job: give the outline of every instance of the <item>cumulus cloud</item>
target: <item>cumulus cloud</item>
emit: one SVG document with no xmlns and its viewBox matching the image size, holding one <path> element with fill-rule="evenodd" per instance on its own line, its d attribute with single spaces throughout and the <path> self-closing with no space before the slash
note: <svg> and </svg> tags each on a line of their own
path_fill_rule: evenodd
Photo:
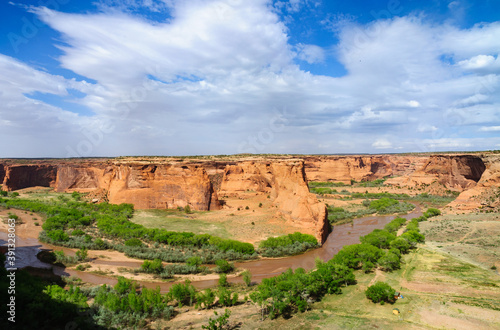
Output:
<svg viewBox="0 0 500 330">
<path fill-rule="evenodd" d="M 319 63 L 320 63 L 324 62 L 325 58 L 325 51 L 320 47 L 315 45 L 311 45 L 298 44 L 296 47 L 297 53 L 297 57 L 301 60 L 305 61 L 310 64 Z"/>
<path fill-rule="evenodd" d="M 95 84 L 74 81 L 40 71 L 7 56 L 0 56 L 1 138 L 6 126 L 24 123 L 33 127 L 26 135 L 26 130 L 8 131 L 13 136 L 25 135 L 18 145 L 41 143 L 37 155 L 65 156 L 68 148 L 82 156 L 140 154 L 186 154 L 255 152 L 316 153 L 369 152 L 375 149 L 395 149 L 405 151 L 419 151 L 426 148 L 491 148 L 499 141 L 494 138 L 456 140 L 465 132 L 488 132 L 480 127 L 499 127 L 500 83 L 498 72 L 494 70 L 500 50 L 497 40 L 500 32 L 500 23 L 489 23 L 462 29 L 446 24 L 429 24 L 422 17 L 409 16 L 377 21 L 364 25 L 352 23 L 337 28 L 336 60 L 346 68 L 347 75 L 337 78 L 305 72 L 294 62 L 297 58 L 308 63 L 329 63 L 322 47 L 310 44 L 290 45 L 287 27 L 266 0 L 247 1 L 233 0 L 167 1 L 169 19 L 163 22 L 153 22 L 126 10 L 81 14 L 65 13 L 42 8 L 32 9 L 45 23 L 62 35 L 58 45 L 63 54 L 58 59 L 62 67 L 93 80 Z M 27 94 L 37 92 L 65 96 L 69 89 L 77 89 L 86 95 L 75 102 L 92 110 L 94 116 L 85 118 L 66 109 L 30 99 Z M 28 151 L 1 146 L 0 155 L 29 156 Z M 292 12 L 302 1 L 284 3 Z M 58 135 L 59 139 L 47 138 L 46 129 Z M 451 57 L 453 64 L 442 60 L 443 56 Z"/>
<path fill-rule="evenodd" d="M 382 138 L 381 139 L 377 139 L 372 145 L 374 148 L 379 149 L 387 149 L 392 148 L 392 143 L 386 139 Z"/>
</svg>

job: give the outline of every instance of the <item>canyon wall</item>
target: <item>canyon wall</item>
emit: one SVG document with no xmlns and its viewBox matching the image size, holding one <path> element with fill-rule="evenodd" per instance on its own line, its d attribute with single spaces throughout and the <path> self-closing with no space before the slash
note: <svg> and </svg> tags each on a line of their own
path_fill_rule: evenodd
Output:
<svg viewBox="0 0 500 330">
<path fill-rule="evenodd" d="M 484 165 L 484 171 L 475 185 L 461 193 L 448 207 L 457 210 L 468 211 L 480 209 L 479 208 L 498 212 L 500 208 L 500 155 L 492 155 L 486 155 L 482 157 L 483 166 L 477 165 L 477 161 L 474 161 L 475 166 L 475 170 L 464 171 L 466 175 L 474 181 L 475 181 Z"/>
<path fill-rule="evenodd" d="M 432 155 L 427 158 L 423 164 L 412 173 L 387 180 L 385 184 L 414 187 L 425 186 L 443 187 L 446 189 L 460 192 L 474 187 L 481 178 L 486 167 L 481 157 L 472 155 Z"/>
<path fill-rule="evenodd" d="M 1 164 L 0 162 L 0 182 L 2 182 L 2 184 L 5 176 L 5 171 L 4 164 Z"/>
<path fill-rule="evenodd" d="M 220 194 L 227 195 L 249 190 L 269 194 L 273 205 L 277 208 L 276 217 L 282 217 L 289 223 L 305 232 L 312 234 L 322 243 L 326 240 L 330 229 L 327 217 L 326 205 L 318 201 L 315 195 L 309 192 L 304 170 L 304 164 L 302 160 L 289 160 L 287 161 L 259 162 L 249 161 L 227 166 L 221 183 Z"/>
<path fill-rule="evenodd" d="M 349 183 L 353 180 L 358 181 L 369 181 L 394 176 L 404 175 L 412 172 L 422 164 L 425 158 L 413 156 L 382 155 L 378 156 L 325 156 L 305 157 L 305 172 L 309 181 L 328 181 Z"/>
<path fill-rule="evenodd" d="M 195 210 L 217 210 L 220 206 L 217 195 L 213 188 L 208 175 L 202 166 L 194 165 L 142 164 L 119 164 L 106 166 L 90 165 L 84 166 L 61 166 L 58 171 L 57 180 L 55 187 L 57 192 L 70 192 L 74 191 L 85 192 L 94 192 L 98 198 L 100 193 L 111 203 L 132 203 L 138 209 L 158 208 L 163 209 L 189 206 Z"/>
<path fill-rule="evenodd" d="M 7 191 L 11 191 L 35 186 L 54 187 L 57 174 L 57 167 L 52 165 L 10 165 L 5 167 L 5 172 L 3 182 L 3 190 Z"/>
</svg>

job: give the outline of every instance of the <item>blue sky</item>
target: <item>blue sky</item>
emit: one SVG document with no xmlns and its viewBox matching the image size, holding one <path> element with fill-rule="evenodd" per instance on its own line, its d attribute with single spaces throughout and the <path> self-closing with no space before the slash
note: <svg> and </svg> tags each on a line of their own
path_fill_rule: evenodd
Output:
<svg viewBox="0 0 500 330">
<path fill-rule="evenodd" d="M 84 157 L 88 156 L 277 153 L 327 154 L 338 153 L 382 153 L 500 149 L 500 1 L 487 0 L 479 1 L 331 1 L 309 0 L 270 1 L 264 0 L 100 0 L 5 1 L 0 4 L 0 137 L 0 157 Z"/>
</svg>

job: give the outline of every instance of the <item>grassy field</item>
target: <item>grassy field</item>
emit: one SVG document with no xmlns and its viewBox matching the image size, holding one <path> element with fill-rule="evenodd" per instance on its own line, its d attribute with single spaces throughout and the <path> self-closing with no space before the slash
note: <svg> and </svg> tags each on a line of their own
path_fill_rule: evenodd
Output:
<svg viewBox="0 0 500 330">
<path fill-rule="evenodd" d="M 135 223 L 140 224 L 148 228 L 161 228 L 173 231 L 186 232 L 192 232 L 196 234 L 202 234 L 206 233 L 224 238 L 229 238 L 229 234 L 225 228 L 223 223 L 204 221 L 195 218 L 204 212 L 196 212 L 192 214 L 187 214 L 181 211 L 173 210 L 153 210 L 136 210 L 131 221 Z"/>
<path fill-rule="evenodd" d="M 440 251 L 475 264 L 487 269 L 493 267 L 500 268 L 500 215 L 493 213 L 475 213 L 464 215 L 446 215 L 440 216 L 430 221 L 421 223 L 421 228 L 427 239 L 429 247 L 437 251 Z"/>
</svg>

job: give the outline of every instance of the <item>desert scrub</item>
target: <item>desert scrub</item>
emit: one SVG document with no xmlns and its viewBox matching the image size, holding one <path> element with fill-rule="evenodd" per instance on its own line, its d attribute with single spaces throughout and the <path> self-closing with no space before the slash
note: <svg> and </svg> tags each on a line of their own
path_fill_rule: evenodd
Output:
<svg viewBox="0 0 500 330">
<path fill-rule="evenodd" d="M 288 255 L 293 255 L 301 253 L 306 251 L 312 248 L 318 247 L 318 243 L 315 237 L 311 235 L 295 232 L 294 234 L 290 234 L 277 237 L 271 237 L 260 243 L 259 247 L 259 251 L 263 256 L 268 257 L 278 257 Z"/>
</svg>

